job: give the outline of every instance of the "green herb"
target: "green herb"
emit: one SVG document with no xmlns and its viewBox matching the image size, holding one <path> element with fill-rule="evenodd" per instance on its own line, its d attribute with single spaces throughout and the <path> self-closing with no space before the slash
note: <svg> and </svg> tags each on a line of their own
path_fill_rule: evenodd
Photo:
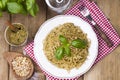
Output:
<svg viewBox="0 0 120 80">
<path fill-rule="evenodd" d="M 8 10 L 10 13 L 15 13 L 13 14 L 18 13 L 26 13 L 25 10 L 22 5 L 16 2 L 9 2 L 8 4 L 7 2 Z"/>
<path fill-rule="evenodd" d="M 71 44 L 73 46 L 77 48 L 85 48 L 87 45 L 87 41 L 80 39 L 76 39 L 72 41 Z"/>
<path fill-rule="evenodd" d="M 0 10 L 3 8 L 2 1 L 0 1 Z"/>
<path fill-rule="evenodd" d="M 62 45 L 57 48 L 55 53 L 55 57 L 59 60 L 60 60 L 65 56 L 63 55 L 71 56 L 71 51 L 70 47 L 71 45 L 76 48 L 82 48 L 82 49 L 86 47 L 87 45 L 87 41 L 86 40 L 78 39 L 73 40 L 70 44 L 67 39 L 67 38 L 62 35 L 61 36 L 60 34 L 59 39 L 62 44 Z"/>
<path fill-rule="evenodd" d="M 35 16 L 39 10 L 39 8 L 35 0 L 0 0 L 0 14 L 1 16 L 2 12 L 6 11 L 12 14 L 29 14 L 33 16 Z"/>
<path fill-rule="evenodd" d="M 6 3 L 7 5 L 8 0 L 0 0 L 2 1 L 3 9 L 7 8 L 6 7 Z"/>
<path fill-rule="evenodd" d="M 19 3 L 21 3 L 25 0 L 14 0 L 17 1 Z M 27 1 L 28 0 L 26 0 L 26 1 Z"/>
<path fill-rule="evenodd" d="M 26 0 L 27 9 L 28 11 L 32 8 L 35 3 L 35 0 Z"/>
<path fill-rule="evenodd" d="M 33 6 L 29 11 L 29 13 L 33 16 L 35 16 L 39 10 L 39 8 L 37 4 L 33 5 Z"/>
<path fill-rule="evenodd" d="M 10 0 L 8 1 L 13 2 L 21 1 L 23 0 Z"/>
<path fill-rule="evenodd" d="M 59 46 L 56 50 L 55 57 L 59 60 L 61 60 L 64 54 L 64 48 L 60 46 L 60 48 Z"/>
<path fill-rule="evenodd" d="M 71 56 L 70 44 L 68 44 L 64 46 L 65 51 L 64 49 L 64 51 L 67 56 Z"/>
<path fill-rule="evenodd" d="M 61 36 L 60 34 L 59 39 L 61 42 L 61 43 L 65 44 L 69 42 L 67 40 L 62 34 Z"/>
<path fill-rule="evenodd" d="M 2 15 L 2 9 L 1 11 L 2 6 L 2 2 L 0 0 L 0 18 Z"/>
<path fill-rule="evenodd" d="M 70 48 L 70 44 L 69 44 L 67 39 L 62 35 L 61 36 L 60 34 L 59 39 L 62 44 L 61 46 L 56 49 L 55 55 L 58 60 L 62 59 L 62 58 L 64 55 L 65 53 L 67 56 L 71 56 L 71 55 L 70 51 L 71 52 Z M 59 59 L 58 57 L 59 55 Z"/>
</svg>

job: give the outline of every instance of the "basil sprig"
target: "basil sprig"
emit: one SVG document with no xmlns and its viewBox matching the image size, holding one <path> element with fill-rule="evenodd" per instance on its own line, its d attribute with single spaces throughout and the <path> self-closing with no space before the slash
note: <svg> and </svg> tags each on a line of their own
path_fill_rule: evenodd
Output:
<svg viewBox="0 0 120 80">
<path fill-rule="evenodd" d="M 59 39 L 62 44 L 62 45 L 57 48 L 55 54 L 56 59 L 60 60 L 65 56 L 63 55 L 71 56 L 71 51 L 70 46 L 74 46 L 73 47 L 81 49 L 82 47 L 82 49 L 86 47 L 87 45 L 87 41 L 86 40 L 78 39 L 72 40 L 72 41 L 70 44 L 67 39 L 67 38 L 62 35 L 61 36 L 60 34 Z"/>
<path fill-rule="evenodd" d="M 18 3 L 14 2 L 9 2 L 8 4 L 7 2 L 8 10 L 9 12 L 15 14 L 15 13 L 19 13 L 26 14 L 26 12 L 22 5 Z"/>
<path fill-rule="evenodd" d="M 61 36 L 60 34 L 59 39 L 62 44 L 61 46 L 56 49 L 55 56 L 58 60 L 61 60 L 64 55 L 71 56 L 71 55 L 70 51 L 71 53 L 70 48 L 70 44 L 68 42 L 67 38 L 65 38 L 62 34 Z"/>
<path fill-rule="evenodd" d="M 29 14 L 33 16 L 35 16 L 39 10 L 39 8 L 35 0 L 0 0 L 0 16 L 2 16 L 2 12 L 6 11 L 12 14 Z"/>
<path fill-rule="evenodd" d="M 55 56 L 58 60 L 62 59 L 62 58 L 64 54 L 64 48 L 60 46 L 60 48 L 59 46 L 56 50 Z"/>
</svg>

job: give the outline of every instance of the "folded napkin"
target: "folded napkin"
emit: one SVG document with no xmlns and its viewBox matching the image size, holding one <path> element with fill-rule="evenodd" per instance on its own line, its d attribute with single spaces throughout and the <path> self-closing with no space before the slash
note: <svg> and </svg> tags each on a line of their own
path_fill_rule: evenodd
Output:
<svg viewBox="0 0 120 80">
<path fill-rule="evenodd" d="M 89 20 L 82 16 L 82 14 L 80 12 L 79 7 L 84 3 L 87 8 L 88 8 L 90 12 L 92 17 L 97 24 L 101 26 L 100 27 L 103 31 L 109 38 L 113 43 L 113 46 L 109 48 L 106 43 L 100 36 L 98 32 L 96 31 L 95 30 L 93 26 L 92 27 L 97 35 L 99 44 L 98 54 L 97 59 L 96 59 L 94 64 L 95 64 L 111 52 L 120 44 L 120 38 L 115 30 L 112 26 L 111 24 L 107 19 L 103 13 L 99 8 L 94 2 L 90 2 L 89 0 L 80 0 L 77 4 L 72 7 L 72 8 L 65 12 L 65 15 L 74 15 L 79 17 L 86 21 L 90 24 L 92 25 L 89 21 Z M 36 58 L 35 60 L 33 48 L 34 46 L 34 42 L 29 43 L 26 47 L 25 45 L 24 50 L 37 64 Z M 49 80 L 60 80 L 56 78 L 55 78 L 49 74 L 47 74 L 47 73 L 43 71 L 43 72 Z M 71 79 L 66 79 L 69 80 L 75 80 L 75 79 L 77 80 L 78 76 L 77 78 Z"/>
</svg>

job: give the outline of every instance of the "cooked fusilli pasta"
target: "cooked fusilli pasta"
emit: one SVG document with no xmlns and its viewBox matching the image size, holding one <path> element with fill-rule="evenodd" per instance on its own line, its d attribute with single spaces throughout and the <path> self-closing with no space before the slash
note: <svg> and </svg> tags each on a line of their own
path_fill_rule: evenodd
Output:
<svg viewBox="0 0 120 80">
<path fill-rule="evenodd" d="M 83 64 L 86 59 L 88 54 L 88 50 L 90 43 L 90 42 L 87 38 L 87 34 L 83 33 L 83 31 L 79 28 L 81 27 L 76 26 L 72 23 L 65 23 L 61 25 L 60 25 L 52 30 L 47 36 L 45 39 L 43 43 L 44 47 L 44 52 L 48 60 L 53 64 L 60 68 L 62 68 L 68 70 L 68 71 L 72 69 L 73 68 L 78 68 Z M 56 48 L 61 45 L 60 41 L 59 40 L 59 35 L 63 35 L 67 38 L 70 43 L 71 43 L 71 41 L 78 38 L 83 39 L 85 39 L 88 43 L 86 48 L 84 49 L 80 49 L 70 46 L 71 51 L 71 55 L 70 57 L 66 56 L 63 57 L 62 60 L 58 60 L 56 59 L 54 53 L 55 55 Z"/>
</svg>

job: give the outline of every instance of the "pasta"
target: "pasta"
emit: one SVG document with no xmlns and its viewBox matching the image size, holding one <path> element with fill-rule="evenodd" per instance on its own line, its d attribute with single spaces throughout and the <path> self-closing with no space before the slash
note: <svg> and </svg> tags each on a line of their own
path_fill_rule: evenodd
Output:
<svg viewBox="0 0 120 80">
<path fill-rule="evenodd" d="M 87 34 L 83 33 L 83 31 L 77 26 L 76 26 L 72 23 L 65 23 L 61 25 L 60 25 L 55 28 L 48 34 L 43 43 L 43 47 L 44 47 L 43 49 L 46 56 L 49 61 L 56 66 L 60 68 L 62 68 L 68 70 L 68 71 L 74 68 L 78 68 L 83 64 L 86 59 L 88 55 L 88 50 L 90 43 L 90 42 L 87 38 Z M 71 56 L 69 57 L 65 55 L 61 60 L 57 60 L 55 57 L 55 54 L 54 56 L 57 47 L 61 45 L 60 41 L 59 40 L 59 35 L 63 35 L 67 38 L 70 43 L 71 43 L 72 40 L 75 39 L 79 38 L 82 39 L 86 40 L 88 43 L 86 48 L 82 49 L 77 48 L 70 46 L 71 52 Z"/>
</svg>

